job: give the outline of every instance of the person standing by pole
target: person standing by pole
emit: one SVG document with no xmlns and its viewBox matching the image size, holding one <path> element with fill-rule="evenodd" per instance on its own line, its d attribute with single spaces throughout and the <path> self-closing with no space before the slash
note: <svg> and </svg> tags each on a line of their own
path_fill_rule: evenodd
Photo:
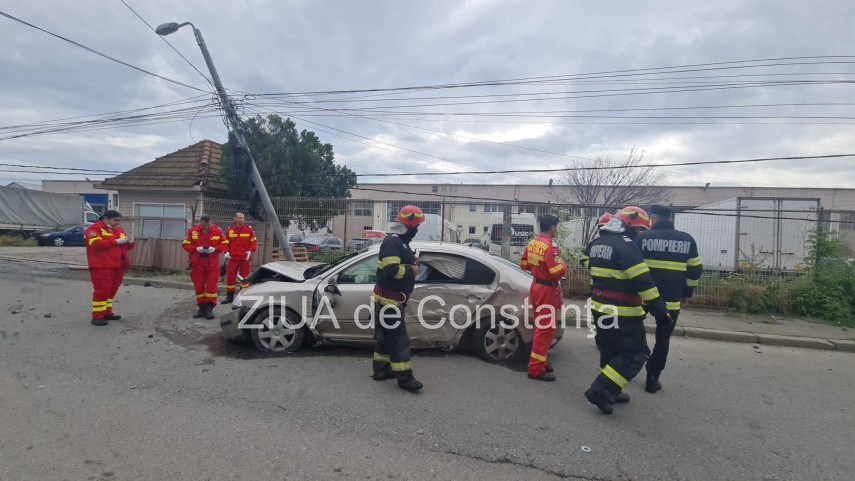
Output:
<svg viewBox="0 0 855 481">
<path fill-rule="evenodd" d="M 183 249 L 189 253 L 191 268 L 190 276 L 195 288 L 198 310 L 192 318 L 201 318 L 214 319 L 213 309 L 217 302 L 218 297 L 217 290 L 217 285 L 219 278 L 219 253 L 224 251 L 227 245 L 222 232 L 217 226 L 212 225 L 210 215 L 201 215 L 199 224 L 189 229 L 186 239 L 183 242 Z"/>
<path fill-rule="evenodd" d="M 566 273 L 566 266 L 562 258 L 557 244 L 554 240 L 556 235 L 559 218 L 553 215 L 544 215 L 540 220 L 540 234 L 529 242 L 521 258 L 520 267 L 532 273 L 534 279 L 530 287 L 530 300 L 533 308 L 535 333 L 528 368 L 528 378 L 542 381 L 554 382 L 556 378 L 548 361 L 547 356 L 552 343 L 556 327 L 556 318 L 562 307 L 562 294 L 559 281 Z"/>
<path fill-rule="evenodd" d="M 94 223 L 85 230 L 84 239 L 86 243 L 87 261 L 93 287 L 91 324 L 98 326 L 106 326 L 109 321 L 118 320 L 122 317 L 113 313 L 113 301 L 122 283 L 124 272 L 131 268 L 127 252 L 135 247 L 135 241 L 133 237 L 127 236 L 124 230 L 120 227 L 121 215 L 118 211 L 108 209 L 99 221 Z"/>
<path fill-rule="evenodd" d="M 635 242 L 641 249 L 643 257 L 660 292 L 665 301 L 668 312 L 674 322 L 669 325 L 657 325 L 654 347 L 646 365 L 647 375 L 645 390 L 650 393 L 657 393 L 661 388 L 659 378 L 665 367 L 670 345 L 670 339 L 681 309 L 692 296 L 702 274 L 703 268 L 695 239 L 689 234 L 675 229 L 673 221 L 673 212 L 671 208 L 663 205 L 651 206 L 651 229 L 637 237 Z"/>
<path fill-rule="evenodd" d="M 245 224 L 245 215 L 241 212 L 236 212 L 234 219 L 234 223 L 226 232 L 226 238 L 224 242 L 227 246 L 225 257 L 227 263 L 226 272 L 226 284 L 227 294 L 222 304 L 230 304 L 234 299 L 236 287 L 236 281 L 238 274 L 242 277 L 240 288 L 244 289 L 249 287 L 248 279 L 250 272 L 251 260 L 257 246 L 257 241 L 253 228 Z"/>
</svg>

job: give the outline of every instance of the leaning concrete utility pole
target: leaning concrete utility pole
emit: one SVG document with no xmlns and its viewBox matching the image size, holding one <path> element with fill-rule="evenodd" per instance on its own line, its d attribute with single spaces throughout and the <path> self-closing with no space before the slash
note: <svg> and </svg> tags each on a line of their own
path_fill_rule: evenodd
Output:
<svg viewBox="0 0 855 481">
<path fill-rule="evenodd" d="M 230 99 L 226 93 L 200 31 L 190 21 L 180 24 L 172 22 L 159 25 L 156 30 L 157 35 L 165 36 L 173 33 L 183 26 L 188 25 L 192 27 L 195 36 L 211 75 L 215 87 L 220 98 L 221 103 L 236 139 L 239 145 L 249 157 L 251 169 L 252 180 L 259 194 L 263 206 L 271 224 L 280 249 L 286 260 L 291 261 L 295 260 L 286 236 L 264 184 L 243 134 L 243 130 L 238 116 Z"/>
</svg>

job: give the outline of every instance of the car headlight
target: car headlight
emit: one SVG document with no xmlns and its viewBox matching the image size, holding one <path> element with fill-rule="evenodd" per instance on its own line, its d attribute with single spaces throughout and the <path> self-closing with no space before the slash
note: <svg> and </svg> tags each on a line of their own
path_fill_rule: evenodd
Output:
<svg viewBox="0 0 855 481">
<path fill-rule="evenodd" d="M 232 304 L 233 309 L 240 308 L 242 307 L 242 304 L 240 295 L 238 295 L 233 299 Z"/>
<path fill-rule="evenodd" d="M 51 235 L 47 233 L 43 234 L 41 234 L 40 237 L 45 238 L 49 237 Z"/>
</svg>

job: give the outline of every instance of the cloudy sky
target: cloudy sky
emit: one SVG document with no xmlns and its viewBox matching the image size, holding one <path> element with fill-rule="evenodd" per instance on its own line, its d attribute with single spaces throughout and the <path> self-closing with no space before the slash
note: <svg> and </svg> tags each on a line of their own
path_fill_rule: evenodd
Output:
<svg viewBox="0 0 855 481">
<path fill-rule="evenodd" d="M 851 2 L 790 0 L 693 2 L 452 0 L 448 1 L 124 0 L 148 23 L 192 21 L 203 33 L 223 81 L 245 115 L 280 113 L 334 145 L 337 159 L 361 174 L 473 171 L 564 167 L 580 159 L 603 157 L 617 162 L 633 147 L 643 151 L 646 161 L 655 164 L 855 153 L 855 86 L 855 57 L 830 57 L 852 55 Z M 0 11 L 138 67 L 187 85 L 179 85 L 126 67 L 6 17 L 0 17 L 0 106 L 0 163 L 123 171 L 203 139 L 225 141 L 227 132 L 212 103 L 208 81 L 119 0 L 0 0 Z M 855 158 L 667 168 L 668 183 L 686 185 L 747 185 L 855 187 Z M 395 182 L 545 183 L 561 174 L 524 173 L 395 177 Z M 127 116 L 129 110 L 155 108 L 131 114 L 161 115 L 92 129 L 31 135 L 81 121 Z M 166 39 L 207 76 L 205 65 L 190 29 L 185 28 Z M 0 171 L 0 183 L 78 176 Z M 391 181 L 365 176 L 359 182 Z"/>
</svg>

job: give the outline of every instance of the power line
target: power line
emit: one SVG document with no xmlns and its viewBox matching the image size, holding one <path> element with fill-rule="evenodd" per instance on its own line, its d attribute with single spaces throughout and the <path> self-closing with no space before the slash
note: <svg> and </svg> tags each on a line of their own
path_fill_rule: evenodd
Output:
<svg viewBox="0 0 855 481">
<path fill-rule="evenodd" d="M 167 40 L 164 36 L 158 35 L 157 36 L 173 49 L 176 53 L 196 71 L 207 81 L 209 85 L 213 86 L 212 81 L 202 72 Z M 140 15 L 124 0 L 120 0 L 125 6 L 151 30 L 156 33 L 156 29 L 150 24 Z"/>
<path fill-rule="evenodd" d="M 672 164 L 644 164 L 628 165 L 594 166 L 565 168 L 547 169 L 507 170 L 482 172 L 450 172 L 446 173 L 430 172 L 399 174 L 389 174 L 381 173 L 368 175 L 372 177 L 411 175 L 433 176 L 439 175 L 482 174 L 501 174 L 521 172 L 555 172 L 578 171 L 602 170 L 669 167 L 704 165 L 718 165 L 752 163 L 780 160 L 811 160 L 855 157 L 855 153 L 850 154 L 838 154 L 814 156 L 799 156 L 746 159 L 719 161 L 706 161 L 671 163 Z"/>
<path fill-rule="evenodd" d="M 115 62 L 141 72 L 161 79 L 169 82 L 202 92 L 206 92 L 205 90 L 197 88 L 179 81 L 162 76 L 128 63 L 115 58 L 72 40 L 44 29 L 1 11 L 0 15 L 22 24 L 43 32 L 91 52 Z"/>
</svg>

